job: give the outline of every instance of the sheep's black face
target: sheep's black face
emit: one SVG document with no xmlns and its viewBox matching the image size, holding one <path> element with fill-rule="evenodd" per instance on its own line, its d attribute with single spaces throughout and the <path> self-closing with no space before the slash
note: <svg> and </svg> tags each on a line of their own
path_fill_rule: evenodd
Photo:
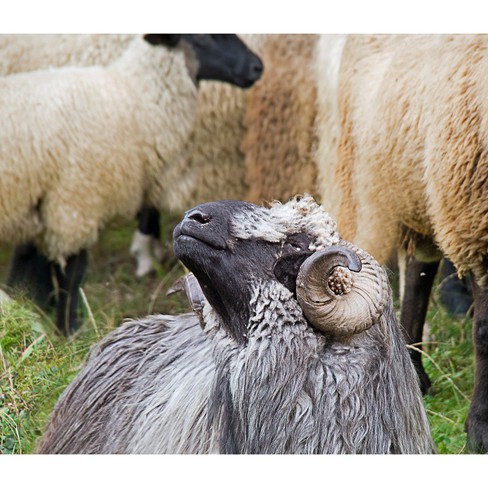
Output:
<svg viewBox="0 0 488 488">
<path fill-rule="evenodd" d="M 215 80 L 227 82 L 245 88 L 249 87 L 260 78 L 263 71 L 263 65 L 260 59 L 234 34 L 183 34 L 181 42 L 189 45 L 195 56 L 198 66 L 196 74 L 196 80 Z"/>
<path fill-rule="evenodd" d="M 184 51 L 190 75 L 196 80 L 212 80 L 223 81 L 244 88 L 250 87 L 261 77 L 263 70 L 263 65 L 259 57 L 255 54 L 234 34 L 145 34 L 144 39 L 152 45 L 162 45 L 172 48 L 181 46 Z"/>
<path fill-rule="evenodd" d="M 311 254 L 308 247 L 312 239 L 305 234 L 296 234 L 281 242 L 269 242 L 263 239 L 239 239 L 233 235 L 231 222 L 235 214 L 244 210 L 251 210 L 258 207 L 249 203 L 237 201 L 220 201 L 200 205 L 187 212 L 184 219 L 174 230 L 174 253 L 194 274 L 198 280 L 207 299 L 237 340 L 243 342 L 250 313 L 249 306 L 253 284 L 260 280 L 278 279 L 287 286 L 293 286 L 299 266 L 288 266 L 290 261 L 300 263 Z M 275 271 L 276 265 L 283 261 L 283 255 L 287 261 L 286 272 L 281 275 Z"/>
</svg>

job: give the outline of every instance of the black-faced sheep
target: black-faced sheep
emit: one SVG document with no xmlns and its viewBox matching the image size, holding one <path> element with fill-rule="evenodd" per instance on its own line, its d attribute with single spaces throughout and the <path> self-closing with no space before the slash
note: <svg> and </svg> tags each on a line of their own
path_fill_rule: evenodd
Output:
<svg viewBox="0 0 488 488">
<path fill-rule="evenodd" d="M 313 158 L 317 141 L 314 123 L 316 111 L 315 53 L 319 35 L 246 35 L 241 38 L 256 51 L 268 67 L 259 83 L 248 93 L 223 84 L 205 83 L 199 88 L 197 117 L 191 139 L 191 150 L 185 165 L 190 169 L 184 179 L 188 183 L 185 193 L 176 185 L 167 188 L 164 194 L 165 200 L 158 210 L 169 209 L 180 212 L 198 203 L 214 199 L 241 198 L 258 203 L 275 199 L 284 200 L 304 191 L 315 193 L 317 175 L 321 170 Z M 42 63 L 56 63 L 60 59 L 68 63 L 86 63 L 99 57 L 106 61 L 108 48 L 113 43 L 115 52 L 127 41 L 127 36 L 93 36 L 78 36 L 42 37 L 36 44 L 31 37 L 7 36 L 9 43 L 0 49 L 5 58 L 16 58 L 8 63 L 8 69 L 25 69 L 25 64 L 38 66 Z M 153 258 L 160 259 L 162 255 L 159 227 L 159 214 L 156 208 L 144 207 L 139 214 L 138 225 L 130 250 L 137 260 L 137 275 L 142 276 L 153 269 Z M 52 51 L 56 56 L 49 55 L 49 44 L 53 44 Z"/>
<path fill-rule="evenodd" d="M 386 274 L 367 253 L 339 238 L 333 219 L 308 196 L 266 209 L 243 201 L 220 201 L 193 207 L 174 231 L 174 249 L 177 256 L 194 273 L 205 299 L 194 293 L 196 282 L 190 283 L 191 300 L 198 312 L 171 316 L 158 315 L 127 322 L 98 343 L 85 366 L 58 401 L 37 452 L 46 453 L 431 453 L 434 449 L 415 373 L 396 321 Z"/>
<path fill-rule="evenodd" d="M 473 339 L 476 355 L 475 383 L 472 403 L 467 419 L 468 446 L 473 450 L 488 451 L 488 201 L 486 192 L 488 175 L 487 148 L 488 137 L 486 83 L 488 37 L 481 35 L 398 36 L 350 36 L 344 47 L 339 86 L 342 133 L 339 145 L 338 172 L 342 199 L 337 219 L 343 235 L 374 255 L 382 264 L 400 247 L 406 230 L 414 253 L 407 261 L 404 298 L 401 320 L 411 342 L 420 342 L 432 282 L 442 253 L 450 259 L 461 274 L 469 274 L 473 277 L 474 301 Z M 419 354 L 414 358 L 425 390 L 429 381 L 421 363 Z"/>
<path fill-rule="evenodd" d="M 15 252 L 10 282 L 16 282 L 16 272 L 30 277 L 42 290 L 39 294 L 44 298 L 52 293 L 54 285 L 42 288 L 49 278 L 38 273 L 41 268 L 50 274 L 50 266 L 45 266 L 43 254 L 55 269 L 58 287 L 58 325 L 65 333 L 76 327 L 77 292 L 86 264 L 86 248 L 96 240 L 101 226 L 115 215 L 134 216 L 144 201 L 156 205 L 172 191 L 164 191 L 174 186 L 186 188 L 192 175 L 184 171 L 187 147 L 197 109 L 197 82 L 202 79 L 220 79 L 246 88 L 261 76 L 262 63 L 235 35 L 148 34 L 143 38 L 135 37 L 120 57 L 106 67 L 65 68 L 12 75 L 0 80 L 0 90 L 11 102 L 3 108 L 0 157 L 0 240 L 13 243 L 31 241 Z M 19 117 L 19 113 L 29 113 L 29 117 Z M 29 262 L 35 264 L 25 271 Z"/>
<path fill-rule="evenodd" d="M 184 165 L 185 172 L 176 164 L 175 184 L 168 185 L 160 197 L 159 210 L 182 212 L 197 203 L 217 198 L 245 198 L 244 158 L 240 146 L 244 131 L 244 103 L 246 92 L 232 84 L 239 85 L 237 80 L 226 83 L 216 83 L 212 81 L 201 81 L 198 92 L 198 105 L 194 129 L 191 136 L 189 154 Z M 68 34 L 50 35 L 0 35 L 0 71 L 2 75 L 45 68 L 49 66 L 88 66 L 96 64 L 107 65 L 116 59 L 133 39 L 134 35 Z M 140 231 L 136 232 L 130 249 L 137 261 L 137 275 L 141 276 L 153 269 L 153 256 L 160 260 L 163 251 L 159 238 L 159 215 L 155 208 L 143 207 L 138 218 Z M 253 49 L 259 48 L 268 36 L 262 35 L 241 36 Z M 262 63 L 254 65 L 258 77 Z M 19 248 L 16 253 L 25 254 L 25 249 Z"/>
</svg>

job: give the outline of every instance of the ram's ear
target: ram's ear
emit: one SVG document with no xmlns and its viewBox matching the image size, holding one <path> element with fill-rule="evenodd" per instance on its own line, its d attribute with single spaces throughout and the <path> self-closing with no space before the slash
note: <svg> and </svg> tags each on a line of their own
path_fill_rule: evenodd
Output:
<svg viewBox="0 0 488 488">
<path fill-rule="evenodd" d="M 181 34 L 145 34 L 143 37 L 146 42 L 153 45 L 165 45 L 169 47 L 173 47 L 177 45 L 180 40 L 182 36 Z"/>
<path fill-rule="evenodd" d="M 273 271 L 276 278 L 281 283 L 290 291 L 295 292 L 296 290 L 296 281 L 299 269 L 305 260 L 313 254 L 311 251 L 303 251 L 302 252 L 292 253 L 284 255 L 278 259 L 274 266 Z"/>
</svg>

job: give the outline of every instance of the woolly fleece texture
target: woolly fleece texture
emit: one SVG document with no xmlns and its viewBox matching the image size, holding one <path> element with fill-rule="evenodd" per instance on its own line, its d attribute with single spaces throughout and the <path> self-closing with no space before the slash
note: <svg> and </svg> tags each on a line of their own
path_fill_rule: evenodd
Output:
<svg viewBox="0 0 488 488">
<path fill-rule="evenodd" d="M 216 199 L 233 199 L 244 198 L 248 190 L 246 182 L 244 154 L 241 147 L 246 129 L 244 120 L 246 101 L 249 91 L 224 83 L 209 81 L 201 81 L 197 95 L 198 105 L 193 131 L 180 160 L 173 162 L 173 166 L 168 168 L 173 185 L 164 185 L 159 196 L 153 195 L 159 209 L 165 211 L 170 210 L 182 213 L 187 209 L 199 203 Z M 94 35 L 0 35 L 0 74 L 8 74 L 35 70 L 52 66 L 87 66 L 95 64 L 106 65 L 118 58 L 134 36 L 93 34 Z M 262 35 L 242 35 L 243 41 L 259 54 L 268 36 Z"/>
<path fill-rule="evenodd" d="M 38 70 L 50 67 L 101 65 L 106 66 L 121 56 L 132 40 L 135 35 L 114 34 L 3 34 L 0 37 L 0 74 L 5 75 Z"/>
<path fill-rule="evenodd" d="M 198 93 L 198 106 L 194 129 L 185 151 L 187 160 L 173 163 L 171 178 L 174 182 L 181 173 L 181 184 L 165 185 L 159 199 L 155 198 L 161 210 L 183 211 L 199 203 L 219 199 L 235 199 L 244 198 L 259 203 L 276 199 L 285 201 L 298 193 L 317 193 L 317 173 L 330 166 L 316 164 L 315 151 L 318 142 L 314 127 L 316 112 L 315 53 L 319 37 L 314 35 L 281 35 L 241 35 L 242 39 L 261 57 L 265 66 L 264 75 L 251 90 L 244 90 L 223 83 L 202 81 Z M 106 64 L 114 60 L 127 45 L 132 36 L 116 35 L 2 35 L 0 39 L 0 73 L 4 74 L 43 68 L 47 66 Z M 334 36 L 320 36 L 320 43 L 326 42 Z"/>
<path fill-rule="evenodd" d="M 313 73 L 313 57 L 318 35 L 267 35 L 263 48 L 260 52 L 265 66 L 263 77 L 249 94 L 247 100 L 246 125 L 248 129 L 243 142 L 246 161 L 246 172 L 249 191 L 246 199 L 258 203 L 275 199 L 285 201 L 296 194 L 306 192 L 315 193 L 317 170 L 313 157 L 314 147 L 316 142 L 313 125 L 316 114 L 316 89 Z"/>
<path fill-rule="evenodd" d="M 134 216 L 145 197 L 154 204 L 160 193 L 157 182 L 162 180 L 170 187 L 175 184 L 165 172 L 169 162 L 178 161 L 191 129 L 196 108 L 197 89 L 188 75 L 182 50 L 151 46 L 137 37 L 120 58 L 108 67 L 65 68 L 13 75 L 0 79 L 0 91 L 9 103 L 4 105 L 0 141 L 0 240 L 16 243 L 34 239 L 50 259 L 59 261 L 96 241 L 100 226 L 115 215 Z M 18 114 L 25 114 L 21 121 Z"/>
<path fill-rule="evenodd" d="M 318 194 L 331 215 L 337 220 L 340 196 L 335 185 L 335 174 L 337 166 L 337 152 L 340 133 L 340 118 L 338 104 L 338 97 L 339 73 L 344 45 L 347 39 L 347 35 L 321 35 L 317 43 L 313 64 L 317 87 L 317 113 L 314 123 L 314 128 L 317 140 L 316 149 L 313 157 L 317 167 L 317 181 L 316 185 Z"/>
<path fill-rule="evenodd" d="M 340 100 L 342 123 L 338 173 L 342 197 L 338 223 L 342 233 L 372 254 L 381 262 L 385 262 L 400 245 L 402 226 L 433 237 L 445 256 L 451 259 L 460 273 L 472 270 L 482 286 L 487 282 L 486 256 L 488 252 L 488 217 L 486 193 L 488 174 L 487 150 L 488 132 L 488 85 L 484 80 L 488 62 L 488 37 L 475 35 L 396 35 L 392 36 L 351 36 L 346 43 L 341 71 Z"/>
<path fill-rule="evenodd" d="M 240 212 L 234 215 L 232 221 L 233 234 L 239 239 L 255 239 L 270 242 L 277 242 L 284 241 L 287 235 L 297 234 L 302 232 L 315 237 L 309 248 L 312 252 L 339 243 L 339 238 L 336 223 L 322 207 L 316 204 L 313 198 L 309 195 L 305 195 L 294 198 L 284 205 L 278 202 L 273 202 L 270 208 L 259 207 Z"/>
</svg>

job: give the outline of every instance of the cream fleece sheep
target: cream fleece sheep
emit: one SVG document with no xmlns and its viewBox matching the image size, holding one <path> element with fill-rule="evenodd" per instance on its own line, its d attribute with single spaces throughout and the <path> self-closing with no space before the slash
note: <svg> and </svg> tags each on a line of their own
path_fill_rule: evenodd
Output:
<svg viewBox="0 0 488 488">
<path fill-rule="evenodd" d="M 0 133 L 0 240 L 11 242 L 35 240 L 50 259 L 59 261 L 96 241 L 100 226 L 115 215 L 134 216 L 145 196 L 153 205 L 160 195 L 159 180 L 169 187 L 176 183 L 165 172 L 168 161 L 173 165 L 181 161 L 181 150 L 189 136 L 196 110 L 197 90 L 187 71 L 183 50 L 150 46 L 138 36 L 121 57 L 108 67 L 66 68 L 13 75 L 0 80 L 0 91 L 4 100 L 9 100 L 2 108 L 2 127 Z"/>
<path fill-rule="evenodd" d="M 185 180 L 192 183 L 182 187 L 165 185 L 164 192 L 169 191 L 171 196 L 163 197 L 171 210 L 182 212 L 197 203 L 216 199 L 243 198 L 247 192 L 244 157 L 241 146 L 245 133 L 244 117 L 245 113 L 245 102 L 248 92 L 232 85 L 211 81 L 202 81 L 199 86 L 195 128 L 187 144 L 188 157 L 184 169 L 179 165 L 175 165 L 173 178 L 177 178 L 177 173 L 185 173 Z M 134 37 L 130 35 L 97 34 L 87 35 L 55 34 L 57 35 L 0 35 L 0 75 L 43 69 L 47 67 L 105 65 L 116 60 Z M 259 54 L 266 39 L 267 35 L 242 35 L 241 37 L 248 46 Z"/>
<path fill-rule="evenodd" d="M 105 65 L 109 64 L 118 58 L 128 46 L 135 35 L 120 34 L 1 34 L 0 39 L 0 75 L 5 75 L 48 68 L 48 67 Z"/>
<path fill-rule="evenodd" d="M 198 203 L 215 199 L 245 198 L 248 188 L 246 183 L 244 154 L 241 147 L 245 132 L 244 120 L 247 91 L 225 83 L 202 81 L 199 86 L 197 110 L 193 132 L 187 143 L 183 159 L 167 166 L 167 177 L 176 180 L 180 179 L 179 184 L 161 187 L 161 201 L 156 198 L 159 210 L 170 210 L 181 213 Z M 0 40 L 0 74 L 8 74 L 53 66 L 106 64 L 114 60 L 128 44 L 133 36 L 125 35 L 1 35 Z M 130 250 L 136 257 L 138 262 L 137 275 L 142 276 L 153 268 L 151 255 L 162 257 L 163 250 L 158 240 L 136 231 Z M 243 35 L 244 41 L 259 53 L 266 40 L 266 35 Z"/>
<path fill-rule="evenodd" d="M 488 40 L 487 36 L 353 36 L 346 42 L 341 71 L 340 105 L 342 112 L 342 133 L 340 145 L 338 175 L 341 188 L 341 208 L 338 216 L 340 229 L 346 238 L 353 239 L 383 263 L 400 245 L 402 225 L 419 233 L 432 236 L 444 254 L 451 259 L 461 274 L 472 270 L 481 284 L 487 284 L 486 265 L 483 260 L 488 251 L 488 217 L 486 191 L 488 168 L 486 157 L 488 134 L 488 85 L 485 80 Z"/>
</svg>

